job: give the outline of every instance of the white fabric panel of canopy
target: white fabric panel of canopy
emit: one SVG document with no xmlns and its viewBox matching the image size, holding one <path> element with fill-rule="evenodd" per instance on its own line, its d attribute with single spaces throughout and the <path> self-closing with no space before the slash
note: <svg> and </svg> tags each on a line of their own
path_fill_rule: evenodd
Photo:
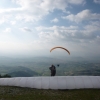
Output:
<svg viewBox="0 0 100 100">
<path fill-rule="evenodd" d="M 31 88 L 44 89 L 80 89 L 84 88 L 82 89 L 87 88 L 100 88 L 100 76 L 53 76 L 55 77 L 48 76 L 44 76 L 46 77 L 40 76 L 42 77 L 21 77 L 5 78 L 0 78 L 0 85 L 3 86 L 12 86 L 27 87 Z"/>
</svg>

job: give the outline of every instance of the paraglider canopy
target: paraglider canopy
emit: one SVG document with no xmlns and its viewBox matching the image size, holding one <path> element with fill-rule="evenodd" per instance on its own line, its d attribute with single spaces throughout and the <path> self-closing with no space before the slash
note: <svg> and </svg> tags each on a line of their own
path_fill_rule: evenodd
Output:
<svg viewBox="0 0 100 100">
<path fill-rule="evenodd" d="M 69 56 L 70 54 L 70 53 L 66 48 L 62 47 L 55 47 L 51 49 L 50 52 L 53 50 L 58 48 L 63 49 L 68 52 Z"/>
</svg>

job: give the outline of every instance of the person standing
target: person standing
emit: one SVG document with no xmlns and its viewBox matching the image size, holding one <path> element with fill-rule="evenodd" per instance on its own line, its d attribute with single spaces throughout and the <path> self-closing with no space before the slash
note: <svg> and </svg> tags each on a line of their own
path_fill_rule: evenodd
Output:
<svg viewBox="0 0 100 100">
<path fill-rule="evenodd" d="M 56 67 L 54 65 L 50 65 L 52 66 L 48 68 L 51 70 L 51 76 L 55 76 L 56 74 Z"/>
</svg>

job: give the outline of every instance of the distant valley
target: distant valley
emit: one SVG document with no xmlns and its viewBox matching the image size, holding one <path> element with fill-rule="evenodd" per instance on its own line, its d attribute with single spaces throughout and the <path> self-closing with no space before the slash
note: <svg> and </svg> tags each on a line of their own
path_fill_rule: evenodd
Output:
<svg viewBox="0 0 100 100">
<path fill-rule="evenodd" d="M 59 76 L 64 76 L 68 75 L 72 76 L 77 75 L 99 75 L 100 77 L 100 64 L 99 62 L 95 62 L 87 61 L 82 58 L 78 58 L 81 59 L 80 61 L 76 59 L 73 61 L 69 60 L 68 62 L 66 59 L 64 60 L 52 58 L 44 57 L 35 57 L 33 58 L 27 59 L 25 58 L 21 59 L 13 58 L 15 59 L 11 58 L 12 59 L 5 58 L 7 59 L 3 58 L 0 61 L 0 74 L 8 74 L 12 76 L 10 77 L 24 77 L 41 76 L 50 76 L 50 72 L 49 68 L 53 63 L 56 67 L 57 72 L 56 75 Z M 58 68 L 57 64 L 61 65 Z"/>
</svg>

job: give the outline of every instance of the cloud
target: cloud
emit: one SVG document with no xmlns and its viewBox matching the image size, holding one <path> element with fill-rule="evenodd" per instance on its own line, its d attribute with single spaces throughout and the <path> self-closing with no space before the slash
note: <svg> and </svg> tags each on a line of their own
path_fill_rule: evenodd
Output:
<svg viewBox="0 0 100 100">
<path fill-rule="evenodd" d="M 16 23 L 16 21 L 11 21 L 10 23 L 13 25 L 17 24 Z"/>
<path fill-rule="evenodd" d="M 85 20 L 89 20 L 87 21 L 92 20 L 100 20 L 100 14 L 95 13 L 91 13 L 91 11 L 87 9 L 85 10 L 84 10 L 76 14 L 77 15 L 71 14 L 67 16 L 63 16 L 62 18 L 68 20 L 73 21 L 77 23 L 81 22 Z"/>
<path fill-rule="evenodd" d="M 5 14 L 1 15 L 3 14 L 0 14 L 0 24 L 2 24 L 9 21 L 8 19 L 10 19 L 11 15 Z"/>
<path fill-rule="evenodd" d="M 100 0 L 94 0 L 94 2 L 100 4 Z"/>
<path fill-rule="evenodd" d="M 32 30 L 27 27 L 23 27 L 25 28 L 20 28 L 20 30 L 22 30 L 24 32 L 32 32 Z"/>
<path fill-rule="evenodd" d="M 96 41 L 99 45 L 100 41 L 100 36 L 97 36 L 96 39 Z"/>
<path fill-rule="evenodd" d="M 66 9 L 68 7 L 72 4 L 77 5 L 75 4 L 80 5 L 82 4 L 86 1 L 84 0 L 77 0 L 79 1 L 75 0 L 69 0 L 71 1 L 67 0 L 57 0 L 59 1 L 53 0 L 12 0 L 13 4 L 15 3 L 16 7 L 14 8 L 15 7 L 9 8 L 4 8 L 6 9 L 0 8 L 0 14 L 3 15 L 7 14 L 12 16 L 14 19 L 12 20 L 24 20 L 26 22 L 30 22 L 37 21 L 41 19 L 48 14 L 52 12 L 56 9 L 66 12 L 67 12 Z M 0 23 L 2 23 L 6 22 L 2 20 L 2 22 Z M 8 20 L 10 19 L 8 18 L 7 18 Z"/>
<path fill-rule="evenodd" d="M 56 18 L 55 17 L 53 20 L 50 21 L 56 23 L 60 21 Z"/>
<path fill-rule="evenodd" d="M 76 29 L 79 27 L 75 26 L 68 26 L 70 27 L 62 26 L 56 26 L 48 27 L 40 26 L 35 28 L 37 29 L 35 30 L 40 31 L 48 31 L 61 30 L 61 31 L 64 30 L 68 30 L 73 29 L 71 30 Z"/>
<path fill-rule="evenodd" d="M 90 56 L 91 54 L 95 56 L 99 54 L 99 50 L 100 50 L 99 46 L 100 42 L 100 27 L 99 29 L 100 25 L 100 22 L 96 21 L 96 22 L 91 21 L 88 25 L 82 27 L 84 28 L 81 28 L 79 24 L 79 26 L 71 26 L 67 27 L 63 26 L 57 26 L 47 27 L 39 26 L 41 27 L 36 27 L 36 29 L 38 32 L 39 39 L 40 43 L 44 43 L 42 45 L 46 48 L 50 48 L 54 46 L 63 46 L 69 48 L 70 52 L 74 54 L 71 55 L 77 55 L 84 56 L 84 54 L 86 58 L 86 56 Z M 95 54 L 94 52 L 96 47 L 98 47 L 97 51 Z M 45 46 L 44 44 L 45 42 Z"/>
<path fill-rule="evenodd" d="M 68 2 L 72 4 L 77 4 L 75 5 L 84 4 L 87 2 L 84 0 L 69 0 Z"/>
<path fill-rule="evenodd" d="M 2 32 L 7 33 L 11 32 L 11 28 L 7 28 Z"/>
<path fill-rule="evenodd" d="M 29 43 L 16 43 L 16 42 L 9 42 L 8 40 L 7 42 L 0 42 L 0 53 L 2 53 L 2 54 L 7 56 L 7 55 L 10 55 L 11 56 L 11 55 L 19 56 L 19 55 L 26 55 L 29 56 L 29 55 L 33 55 L 34 54 L 34 52 L 32 52 L 32 50 L 34 49 L 34 46 L 32 46 L 32 44 L 29 44 Z M 34 50 L 36 54 L 36 51 Z M 31 51 L 32 53 L 30 53 Z M 33 47 L 33 48 L 32 48 Z"/>
<path fill-rule="evenodd" d="M 37 30 L 38 32 L 39 30 L 39 34 L 38 34 L 41 39 L 51 41 L 69 42 L 73 42 L 76 43 L 74 42 L 84 43 L 88 42 L 89 43 L 91 41 L 95 41 L 96 38 L 97 40 L 97 36 L 100 36 L 100 34 L 97 33 L 100 32 L 99 24 L 98 22 L 96 27 L 95 25 L 96 23 L 91 22 L 90 24 L 83 27 L 83 29 L 79 29 L 81 28 L 77 26 L 68 26 L 70 27 L 60 26 L 47 27 L 43 27 L 41 26 L 36 28 Z"/>
<path fill-rule="evenodd" d="M 44 27 L 41 26 L 36 28 L 39 32 L 40 30 L 39 37 L 41 38 L 49 40 L 53 40 L 64 39 L 69 35 L 72 35 L 70 33 L 76 30 L 78 28 L 75 26 L 69 26 L 71 27 L 60 26 L 62 27 L 58 26 L 48 27 Z"/>
</svg>

